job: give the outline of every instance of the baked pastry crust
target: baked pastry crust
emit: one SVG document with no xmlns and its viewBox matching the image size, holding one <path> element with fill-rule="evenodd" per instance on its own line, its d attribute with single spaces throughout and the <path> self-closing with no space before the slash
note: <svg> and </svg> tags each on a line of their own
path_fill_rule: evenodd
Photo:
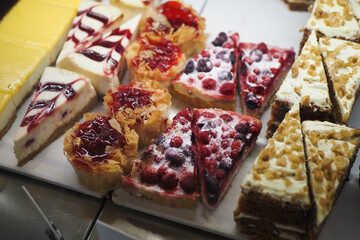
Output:
<svg viewBox="0 0 360 240">
<path fill-rule="evenodd" d="M 165 130 L 168 125 L 169 110 L 171 105 L 171 96 L 167 89 L 162 88 L 158 82 L 151 80 L 141 82 L 133 82 L 126 86 L 120 86 L 112 88 L 104 98 L 104 105 L 108 108 L 108 113 L 114 116 L 116 120 L 125 125 L 127 125 L 138 133 L 139 137 L 139 145 L 146 145 L 150 144 L 151 140 L 155 138 Z"/>
<path fill-rule="evenodd" d="M 85 122 L 81 123 L 77 122 L 71 129 L 67 131 L 64 141 L 64 153 L 76 172 L 79 182 L 92 190 L 103 193 L 113 189 L 119 187 L 124 176 L 131 172 L 133 160 L 138 156 L 138 135 L 134 130 L 130 130 L 128 126 L 122 125 L 110 116 L 98 114 L 94 114 L 84 113 Z M 92 141 L 97 140 L 101 142 L 103 149 L 99 149 L 98 145 L 94 146 L 91 142 L 87 141 L 88 136 L 93 137 Z M 96 121 L 104 123 L 97 126 L 102 134 L 97 133 L 93 126 L 97 124 Z M 111 135 L 113 140 L 103 139 Z M 85 126 L 85 131 L 79 130 Z"/>
</svg>

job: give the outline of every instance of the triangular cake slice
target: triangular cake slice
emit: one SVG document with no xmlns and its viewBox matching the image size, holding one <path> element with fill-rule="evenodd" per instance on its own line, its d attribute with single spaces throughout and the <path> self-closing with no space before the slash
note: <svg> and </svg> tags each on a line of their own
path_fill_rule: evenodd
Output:
<svg viewBox="0 0 360 240">
<path fill-rule="evenodd" d="M 42 149 L 48 145 L 66 130 L 66 126 L 76 120 L 77 117 L 81 117 L 81 114 L 94 105 L 96 101 L 96 93 L 90 82 L 90 80 L 83 76 L 66 70 L 53 67 L 47 67 L 42 76 L 38 88 L 35 93 L 26 113 L 22 121 L 14 139 L 14 151 L 18 162 L 18 166 L 21 166 L 38 154 Z"/>
<path fill-rule="evenodd" d="M 125 61 L 124 56 L 125 50 L 131 41 L 136 37 L 141 16 L 142 15 L 138 15 L 119 27 L 103 35 L 101 38 L 94 42 L 88 43 L 84 48 L 68 54 L 57 66 L 80 73 L 91 79 L 92 83 L 98 94 L 105 95 L 109 89 L 120 84 L 120 80 L 122 75 Z"/>
<path fill-rule="evenodd" d="M 81 1 L 78 9 L 77 16 L 74 18 L 72 27 L 68 34 L 67 40 L 64 45 L 57 59 L 56 64 L 58 65 L 69 53 L 74 52 L 84 47 L 87 43 L 92 42 L 96 40 L 106 31 L 115 26 L 119 23 L 123 16 L 122 12 L 119 8 L 104 4 L 92 1 Z"/>
<path fill-rule="evenodd" d="M 348 0 L 339 1 L 337 0 L 316 0 L 313 6 L 312 11 L 304 28 L 304 42 L 310 31 L 314 30 L 318 33 L 325 36 L 338 38 L 356 41 L 360 41 L 360 28 L 358 23 L 354 15 L 354 12 L 351 5 Z"/>
<path fill-rule="evenodd" d="M 235 97 L 237 77 L 237 48 L 239 37 L 238 33 L 228 33 L 220 32 L 208 48 L 197 55 L 188 61 L 185 68 L 172 83 L 174 88 L 174 94 L 182 100 L 197 107 L 212 107 L 233 110 L 235 109 Z"/>
<path fill-rule="evenodd" d="M 159 204 L 173 207 L 186 208 L 192 208 L 196 206 L 198 197 L 197 178 L 197 167 L 194 160 L 194 148 L 193 135 L 191 127 L 192 115 L 192 110 L 188 108 L 181 111 L 175 116 L 172 123 L 163 134 L 158 137 L 148 148 L 144 153 L 141 160 L 135 163 L 131 174 L 123 180 L 122 187 L 135 196 L 145 198 Z"/>
<path fill-rule="evenodd" d="M 344 40 L 324 37 L 326 38 L 320 38 L 320 46 L 328 76 L 330 91 L 330 95 L 332 98 L 333 110 L 335 121 L 343 123 L 347 123 L 356 99 L 359 93 L 360 85 L 360 44 Z"/>
<path fill-rule="evenodd" d="M 240 86 L 242 111 L 246 115 L 250 115 L 255 117 L 259 117 L 266 107 L 274 94 L 282 82 L 284 73 L 290 68 L 294 61 L 295 53 L 292 49 L 290 50 L 268 45 L 264 43 L 254 44 L 256 43 L 239 43 L 240 64 L 239 62 L 240 70 Z"/>
<path fill-rule="evenodd" d="M 294 104 L 300 102 L 300 104 L 302 119 L 311 119 L 330 120 L 332 113 L 332 106 L 329 94 L 328 84 L 322 60 L 320 48 L 317 39 L 316 34 L 313 30 L 310 35 L 300 54 L 288 73 L 279 89 L 275 95 L 275 99 L 271 109 L 271 116 L 268 123 L 267 136 L 269 139 L 277 128 L 283 119 L 285 115 Z"/>
<path fill-rule="evenodd" d="M 314 213 L 313 220 L 310 226 L 311 234 L 316 237 L 320 232 L 338 197 L 348 176 L 356 156 L 359 147 L 360 135 L 360 130 L 328 122 L 312 121 L 305 121 L 303 124 L 303 130 L 306 153 L 307 158 L 307 162 L 314 205 Z"/>
<path fill-rule="evenodd" d="M 243 116 L 237 113 L 218 109 L 195 109 L 193 120 L 193 129 L 195 137 L 197 150 L 196 153 L 196 159 L 198 167 L 201 197 L 204 204 L 211 209 L 215 209 L 227 191 L 240 165 L 254 146 L 262 126 L 260 121 L 253 117 L 247 116 Z"/>
<path fill-rule="evenodd" d="M 305 239 L 308 224 L 309 210 L 311 206 L 306 169 L 306 165 L 301 127 L 299 108 L 299 104 L 294 104 L 292 108 L 287 114 L 277 130 L 269 141 L 267 145 L 260 153 L 256 159 L 252 168 L 246 176 L 241 185 L 242 192 L 239 199 L 237 208 L 234 212 L 234 220 L 239 223 L 241 232 L 251 235 L 256 234 L 262 239 Z"/>
</svg>

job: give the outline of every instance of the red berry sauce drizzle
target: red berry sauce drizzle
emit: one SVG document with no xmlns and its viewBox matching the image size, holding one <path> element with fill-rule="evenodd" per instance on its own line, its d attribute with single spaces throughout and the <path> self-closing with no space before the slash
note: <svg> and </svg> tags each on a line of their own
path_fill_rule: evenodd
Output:
<svg viewBox="0 0 360 240">
<path fill-rule="evenodd" d="M 27 132 L 30 132 L 33 128 L 37 126 L 42 119 L 52 114 L 57 107 L 56 102 L 60 96 L 64 96 L 68 101 L 74 98 L 77 92 L 73 89 L 72 85 L 80 81 L 86 81 L 84 78 L 80 78 L 67 84 L 48 82 L 44 84 L 40 83 L 38 88 L 32 101 L 29 106 L 25 115 L 19 127 L 27 127 Z M 50 99 L 46 100 L 38 100 L 39 95 L 42 94 L 42 99 L 44 99 L 44 95 L 47 92 L 57 92 L 58 94 Z M 36 110 L 36 113 L 31 115 L 32 110 Z M 32 142 L 25 144 L 30 146 Z M 64 113 L 63 118 L 67 115 Z M 53 96 L 52 94 L 49 96 Z"/>
<path fill-rule="evenodd" d="M 79 145 L 73 144 L 75 153 L 79 156 L 86 156 L 92 158 L 92 163 L 99 164 L 103 163 L 106 160 L 103 158 L 110 157 L 110 153 L 106 152 L 106 148 L 107 146 L 118 149 L 123 147 L 127 143 L 124 135 L 110 125 L 109 121 L 111 118 L 110 116 L 100 115 L 93 120 L 84 122 L 75 130 L 75 134 L 72 138 L 80 138 L 81 142 Z"/>
<path fill-rule="evenodd" d="M 257 136 L 260 131 L 258 127 L 253 126 L 251 122 L 241 118 L 239 116 L 223 110 L 199 109 L 194 111 L 193 125 L 193 129 L 196 141 L 198 156 L 198 164 L 200 177 L 205 185 L 204 192 L 210 205 L 216 205 L 220 199 L 219 198 L 223 191 L 226 184 L 231 177 L 237 167 L 241 162 L 243 153 L 245 148 L 252 143 L 254 136 Z"/>
<path fill-rule="evenodd" d="M 194 156 L 191 125 L 192 116 L 191 109 L 188 108 L 181 111 L 176 115 L 172 123 L 165 132 L 156 139 L 154 144 L 150 145 L 142 157 L 143 160 L 155 158 L 151 165 L 144 167 L 140 175 L 140 182 L 150 187 L 162 191 L 166 191 L 169 195 L 177 193 L 190 194 L 197 194 L 197 182 L 196 167 L 194 163 Z"/>
</svg>

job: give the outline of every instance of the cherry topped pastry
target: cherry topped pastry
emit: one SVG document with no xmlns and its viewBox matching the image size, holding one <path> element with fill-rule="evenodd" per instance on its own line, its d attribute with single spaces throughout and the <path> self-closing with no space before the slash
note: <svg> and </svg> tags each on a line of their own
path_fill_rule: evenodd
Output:
<svg viewBox="0 0 360 240">
<path fill-rule="evenodd" d="M 257 44 L 253 43 L 239 43 L 240 63 L 240 77 L 241 99 L 242 108 L 244 114 L 259 117 L 280 85 L 282 81 L 284 74 L 291 66 L 294 61 L 295 53 L 293 50 L 283 49 L 262 43 Z"/>
<path fill-rule="evenodd" d="M 141 161 L 135 162 L 133 170 L 131 174 L 125 178 L 122 184 L 123 188 L 136 196 L 145 198 L 162 205 L 184 208 L 192 208 L 196 206 L 198 196 L 197 183 L 197 171 L 194 159 L 194 150 L 193 133 L 191 128 L 192 120 L 192 110 L 188 108 L 181 111 L 175 116 L 172 123 L 163 134 L 158 137 L 148 148 L 143 155 Z"/>
<path fill-rule="evenodd" d="M 222 109 L 194 109 L 193 120 L 192 126 L 196 142 L 196 158 L 199 176 L 199 180 L 201 188 L 200 192 L 203 203 L 211 209 L 215 209 L 226 192 L 241 163 L 254 146 L 262 126 L 261 122 L 256 118 L 248 116 L 243 116 L 235 112 L 220 110 Z"/>
<path fill-rule="evenodd" d="M 133 82 L 128 85 L 123 85 L 112 88 L 104 98 L 104 104 L 108 110 L 108 114 L 112 115 L 117 120 L 122 123 L 127 125 L 138 133 L 139 137 L 139 145 L 148 145 L 152 139 L 156 137 L 165 130 L 168 124 L 169 109 L 171 105 L 171 96 L 167 89 L 162 88 L 158 82 L 150 80 L 145 82 Z"/>
<path fill-rule="evenodd" d="M 131 170 L 132 160 L 137 157 L 138 143 L 138 136 L 134 130 L 130 130 L 128 126 L 120 123 L 114 118 L 108 115 L 92 114 L 84 114 L 85 122 L 81 123 L 76 123 L 73 128 L 67 131 L 64 142 L 64 152 L 79 178 L 79 182 L 91 189 L 100 192 L 106 192 L 119 186 L 124 175 L 128 174 Z"/>
</svg>

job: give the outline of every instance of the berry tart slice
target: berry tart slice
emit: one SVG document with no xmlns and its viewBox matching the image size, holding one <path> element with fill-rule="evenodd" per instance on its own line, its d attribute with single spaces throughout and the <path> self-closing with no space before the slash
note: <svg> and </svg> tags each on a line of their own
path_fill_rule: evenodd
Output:
<svg viewBox="0 0 360 240">
<path fill-rule="evenodd" d="M 171 85 L 171 82 L 176 76 L 185 66 L 186 59 L 184 54 L 178 46 L 164 37 L 155 36 L 154 34 L 145 33 L 130 45 L 126 52 L 127 65 L 130 72 L 130 80 L 137 81 L 146 81 L 150 79 L 157 81 L 164 87 L 167 88 Z"/>
<path fill-rule="evenodd" d="M 237 77 L 237 48 L 239 37 L 238 33 L 228 33 L 220 32 L 210 46 L 205 50 L 200 53 L 193 58 L 189 60 L 185 68 L 177 77 L 173 82 L 174 94 L 182 100 L 197 107 L 213 107 L 231 110 L 235 110 L 235 97 Z"/>
<path fill-rule="evenodd" d="M 189 56 L 199 50 L 204 49 L 206 40 L 208 35 L 204 33 L 205 27 L 205 19 L 199 16 L 197 12 L 189 5 L 187 5 L 181 1 L 168 1 L 155 8 L 149 8 L 145 15 L 144 20 L 141 25 L 141 31 L 149 32 L 164 36 L 174 43 L 179 46 L 186 56 Z"/>
<path fill-rule="evenodd" d="M 21 166 L 38 154 L 44 148 L 59 136 L 65 132 L 66 128 L 78 118 L 89 108 L 93 107 L 96 102 L 96 93 L 90 82 L 90 80 L 83 76 L 66 70 L 53 67 L 47 67 L 44 72 L 40 80 L 39 86 L 35 93 L 26 113 L 14 138 L 14 149 L 15 155 L 18 160 L 18 166 Z"/>
<path fill-rule="evenodd" d="M 198 197 L 197 182 L 197 171 L 194 159 L 194 145 L 191 128 L 192 116 L 192 110 L 188 108 L 181 111 L 174 117 L 173 122 L 162 135 L 155 140 L 143 154 L 141 161 L 135 163 L 131 174 L 124 179 L 122 183 L 122 187 L 133 195 L 147 199 L 159 204 L 173 207 L 186 208 L 193 208 L 196 206 Z"/>
<path fill-rule="evenodd" d="M 136 81 L 131 83 L 128 85 L 123 85 L 112 88 L 104 98 L 104 103 L 108 110 L 108 114 L 112 115 L 120 122 L 129 125 L 129 127 L 137 132 L 139 136 L 139 145 L 149 145 L 151 140 L 156 137 L 165 130 L 168 125 L 169 109 L 171 105 L 171 96 L 167 89 L 162 88 L 158 82 L 150 80 L 146 82 L 140 82 Z"/>
<path fill-rule="evenodd" d="M 256 118 L 248 116 L 243 116 L 237 113 L 218 109 L 196 109 L 194 112 L 192 125 L 195 137 L 197 150 L 196 153 L 196 161 L 198 166 L 199 178 L 201 189 L 200 193 L 204 204 L 211 209 L 215 209 L 226 192 L 241 163 L 254 146 L 262 126 L 261 122 Z"/>
<path fill-rule="evenodd" d="M 128 126 L 120 124 L 116 119 L 108 115 L 92 114 L 84 114 L 85 121 L 82 123 L 76 123 L 73 128 L 67 131 L 64 141 L 64 153 L 73 167 L 78 177 L 80 183 L 97 192 L 106 192 L 115 188 L 119 187 L 124 176 L 130 173 L 133 161 L 138 155 L 138 135 L 134 130 L 130 130 Z"/>
<path fill-rule="evenodd" d="M 240 59 L 240 81 L 241 103 L 244 114 L 259 117 L 269 103 L 273 95 L 281 84 L 285 72 L 290 68 L 294 61 L 295 53 L 293 50 L 283 49 L 262 43 L 257 44 L 251 43 L 240 43 L 239 47 Z"/>
</svg>

